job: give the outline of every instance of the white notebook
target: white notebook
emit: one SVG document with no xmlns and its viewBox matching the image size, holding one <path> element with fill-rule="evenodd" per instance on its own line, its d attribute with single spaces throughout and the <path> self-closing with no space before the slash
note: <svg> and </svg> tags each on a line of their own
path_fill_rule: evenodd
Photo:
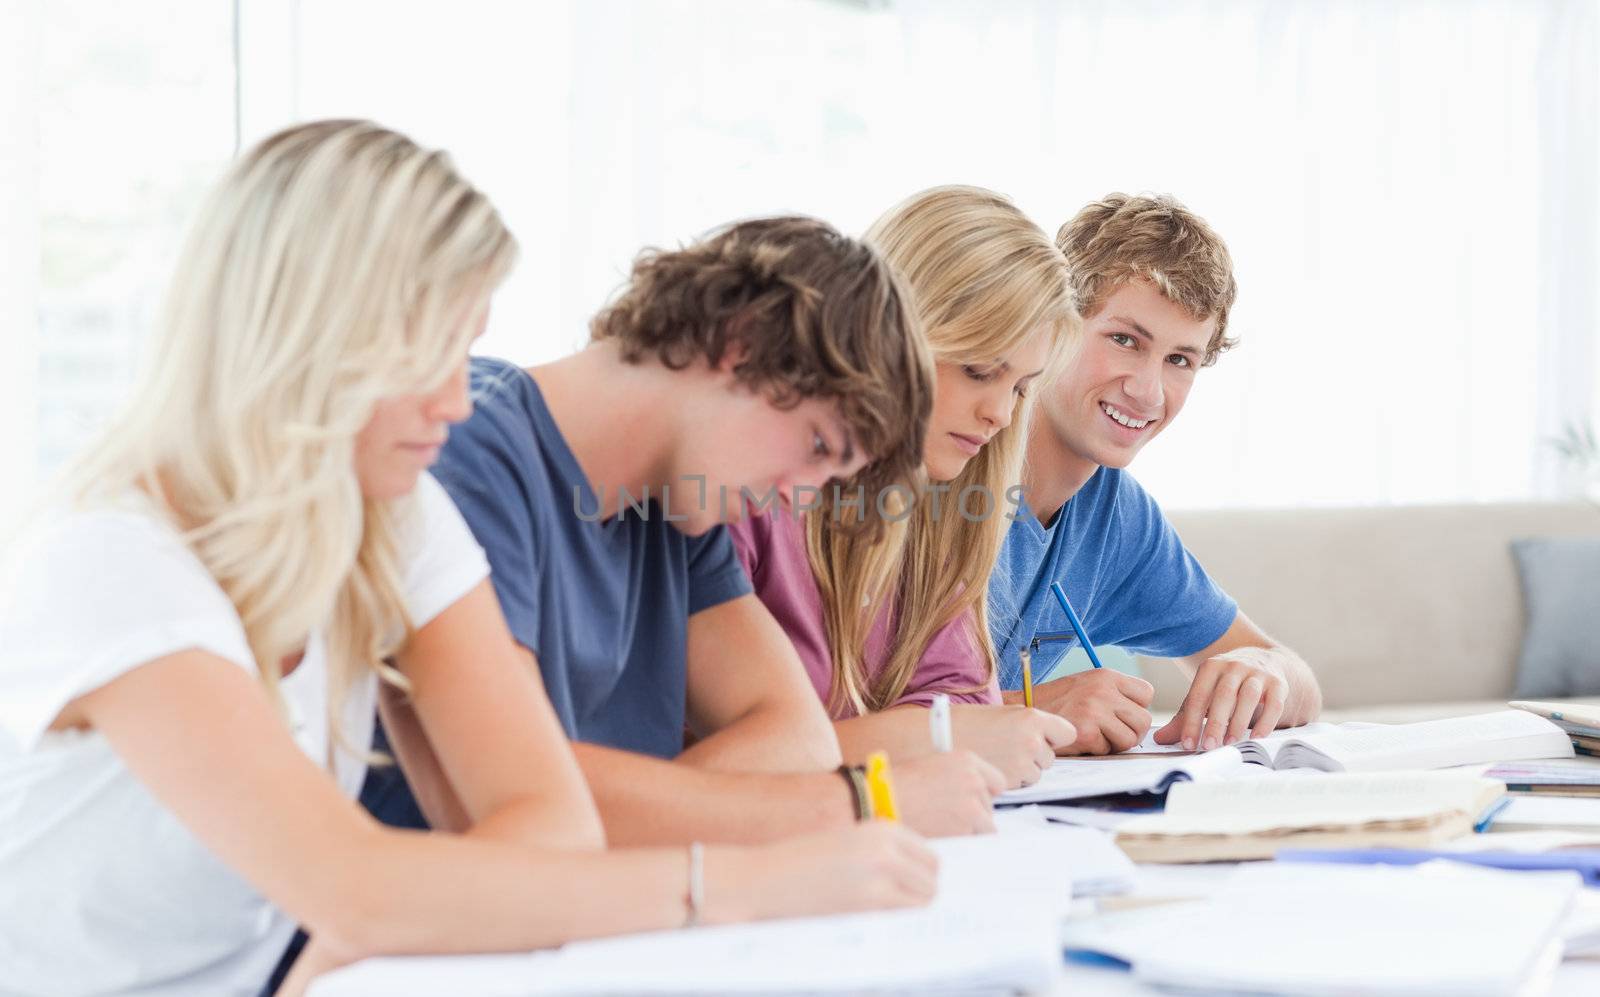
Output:
<svg viewBox="0 0 1600 997">
<path fill-rule="evenodd" d="M 1305 995 L 1386 993 L 1448 997 L 1512 997 L 1537 975 L 1550 973 L 1560 957 L 1563 920 L 1581 887 L 1576 873 L 1511 873 L 1443 863 L 1409 868 L 1270 863 L 1239 868 L 1216 895 L 1206 900 L 1126 911 L 1069 923 L 1065 933 L 1067 950 L 1106 954 L 1130 963 L 1135 976 L 1146 983 L 1201 989 Z M 1230 925 L 1238 933 L 1232 942 L 1219 943 L 1219 931 Z"/>
<path fill-rule="evenodd" d="M 1106 758 L 1058 758 L 1036 784 L 1003 792 L 995 801 L 999 806 L 1052 802 L 1121 793 L 1164 793 L 1173 783 L 1186 780 L 1220 779 L 1261 774 L 1263 770 L 1260 765 L 1246 765 L 1236 747 L 1230 746 L 1201 754 L 1177 757 L 1160 754 Z"/>
<path fill-rule="evenodd" d="M 1492 832 L 1545 831 L 1568 831 L 1600 834 L 1600 799 L 1590 798 L 1549 796 L 1514 796 L 1504 811 L 1498 814 L 1488 829 Z"/>
<path fill-rule="evenodd" d="M 1065 864 L 1040 861 L 1040 856 L 1063 841 L 1056 829 L 1015 827 L 1001 834 L 932 841 L 940 857 L 939 895 L 931 906 L 917 909 L 655 932 L 571 944 L 551 953 L 370 959 L 321 978 L 310 990 L 312 997 L 353 997 L 375 993 L 404 997 L 457 993 L 488 997 L 536 995 L 851 992 L 923 992 L 934 989 L 977 988 L 1031 992 L 1049 990 L 1062 970 L 1058 927 L 1071 902 L 1072 886 Z"/>
</svg>

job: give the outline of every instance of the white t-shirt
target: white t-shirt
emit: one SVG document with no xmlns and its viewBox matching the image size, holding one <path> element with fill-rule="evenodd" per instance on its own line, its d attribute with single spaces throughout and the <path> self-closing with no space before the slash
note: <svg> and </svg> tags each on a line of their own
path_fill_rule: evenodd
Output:
<svg viewBox="0 0 1600 997">
<path fill-rule="evenodd" d="M 257 994 L 292 936 L 294 924 L 239 875 L 221 863 L 133 777 L 97 731 L 47 731 L 66 703 L 141 665 L 183 649 L 202 649 L 255 675 L 256 668 L 238 615 L 216 582 L 149 503 L 133 497 L 122 507 L 62 514 L 17 543 L 0 584 L 0 994 Z M 406 606 L 413 625 L 421 628 L 489 574 L 483 553 L 441 486 L 424 474 L 401 534 Z M 298 744 L 321 766 L 330 756 L 324 635 L 311 634 L 301 663 L 281 684 Z M 369 675 L 347 697 L 342 724 L 348 743 L 365 748 L 371 738 L 377 681 Z M 334 776 L 346 796 L 357 797 L 366 771 L 365 760 L 335 746 Z"/>
</svg>

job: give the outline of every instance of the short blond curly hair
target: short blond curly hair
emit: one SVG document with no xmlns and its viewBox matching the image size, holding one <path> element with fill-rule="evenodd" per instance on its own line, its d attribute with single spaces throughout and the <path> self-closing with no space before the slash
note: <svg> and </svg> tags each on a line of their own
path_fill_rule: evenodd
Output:
<svg viewBox="0 0 1600 997">
<path fill-rule="evenodd" d="M 1237 344 L 1226 335 L 1229 313 L 1237 294 L 1232 261 L 1225 243 L 1205 221 L 1170 195 L 1132 195 L 1113 193 L 1084 207 L 1057 232 L 1056 243 L 1072 267 L 1074 287 L 1080 311 L 1086 318 L 1096 313 L 1115 289 L 1132 279 L 1149 280 L 1167 299 L 1184 308 L 1197 319 L 1216 318 L 1216 328 L 1205 349 L 1202 366 L 1211 366 L 1220 354 Z"/>
</svg>

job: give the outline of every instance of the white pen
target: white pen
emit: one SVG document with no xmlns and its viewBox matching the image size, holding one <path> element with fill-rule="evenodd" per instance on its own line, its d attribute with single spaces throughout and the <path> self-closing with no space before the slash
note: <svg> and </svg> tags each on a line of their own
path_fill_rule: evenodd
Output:
<svg viewBox="0 0 1600 997">
<path fill-rule="evenodd" d="M 947 752 L 953 749 L 952 739 L 950 705 L 948 696 L 942 692 L 933 697 L 929 714 L 931 735 L 935 750 L 939 752 Z"/>
</svg>

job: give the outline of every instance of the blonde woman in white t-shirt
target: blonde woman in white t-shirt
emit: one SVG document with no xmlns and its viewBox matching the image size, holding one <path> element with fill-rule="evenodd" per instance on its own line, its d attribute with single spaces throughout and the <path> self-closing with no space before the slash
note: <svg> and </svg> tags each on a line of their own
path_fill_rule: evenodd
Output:
<svg viewBox="0 0 1600 997">
<path fill-rule="evenodd" d="M 369 123 L 328 121 L 299 126 L 267 139 L 239 160 L 203 208 L 177 269 L 155 351 L 128 410 L 71 471 L 62 501 L 15 546 L 0 597 L 0 993 L 254 993 L 265 984 L 299 922 L 312 938 L 282 990 L 298 993 L 314 973 L 369 954 L 530 949 L 588 936 L 710 922 L 919 903 L 933 893 L 933 857 L 911 834 L 880 824 L 758 848 L 716 847 L 605 852 L 600 820 L 535 671 L 522 667 L 488 581 L 485 559 L 442 489 L 425 474 L 451 424 L 468 416 L 464 358 L 516 249 L 490 202 L 458 176 L 445 156 Z M 379 680 L 406 691 L 471 827 L 458 835 L 384 829 L 352 801 L 363 779 Z"/>
</svg>

